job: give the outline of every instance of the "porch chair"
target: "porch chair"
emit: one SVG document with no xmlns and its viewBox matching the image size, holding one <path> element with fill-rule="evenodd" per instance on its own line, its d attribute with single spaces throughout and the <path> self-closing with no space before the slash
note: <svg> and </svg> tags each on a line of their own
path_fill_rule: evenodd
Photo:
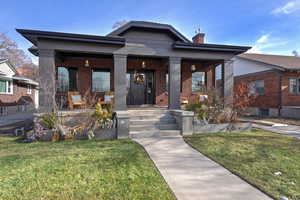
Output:
<svg viewBox="0 0 300 200">
<path fill-rule="evenodd" d="M 81 108 L 86 106 L 86 102 L 82 97 L 82 95 L 78 92 L 68 92 L 68 103 L 69 109 L 73 109 L 76 106 L 82 107 Z"/>
<path fill-rule="evenodd" d="M 103 100 L 100 96 L 100 98 L 98 102 L 99 104 L 104 106 L 111 105 L 113 106 L 114 102 L 114 92 L 110 91 L 109 92 L 105 92 Z"/>
</svg>

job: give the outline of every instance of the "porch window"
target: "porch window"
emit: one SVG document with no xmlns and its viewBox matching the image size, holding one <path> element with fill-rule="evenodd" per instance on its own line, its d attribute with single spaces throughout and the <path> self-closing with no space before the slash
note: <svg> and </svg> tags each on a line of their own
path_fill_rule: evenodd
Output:
<svg viewBox="0 0 300 200">
<path fill-rule="evenodd" d="M 202 92 L 206 91 L 206 76 L 205 72 L 193 72 L 192 75 L 192 92 Z"/>
<path fill-rule="evenodd" d="M 299 94 L 300 92 L 300 78 L 290 78 L 289 81 L 289 92 L 292 94 Z"/>
<path fill-rule="evenodd" d="M 93 70 L 92 73 L 92 91 L 95 92 L 105 92 L 110 91 L 110 71 L 97 70 Z"/>
<path fill-rule="evenodd" d="M 13 86 L 12 81 L 6 80 L 0 80 L 0 94 L 13 94 Z"/>
<path fill-rule="evenodd" d="M 258 80 L 250 82 L 250 94 L 253 94 L 264 95 L 265 91 L 264 90 L 264 80 Z"/>
<path fill-rule="evenodd" d="M 57 90 L 58 92 L 62 92 L 77 91 L 77 71 L 79 71 L 75 68 L 58 67 L 57 72 Z"/>
</svg>

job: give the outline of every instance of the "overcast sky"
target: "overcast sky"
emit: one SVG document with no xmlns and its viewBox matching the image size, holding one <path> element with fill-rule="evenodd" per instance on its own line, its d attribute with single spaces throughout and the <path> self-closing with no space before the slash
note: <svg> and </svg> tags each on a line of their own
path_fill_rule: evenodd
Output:
<svg viewBox="0 0 300 200">
<path fill-rule="evenodd" d="M 110 32 L 114 23 L 123 20 L 138 20 L 151 21 L 171 24 L 186 36 L 191 39 L 194 34 L 196 29 L 200 28 L 202 32 L 206 32 L 206 43 L 245 45 L 253 46 L 251 52 L 278 54 L 291 55 L 293 50 L 300 51 L 300 0 L 209 0 L 211 1 L 197 0 L 192 1 L 186 0 L 159 1 L 127 0 L 120 1 L 112 0 L 41 0 L 8 0 L 6 1 L 1 1 L 0 24 L 0 32 L 6 33 L 24 49 L 30 48 L 30 43 L 16 33 L 15 28 L 33 29 L 87 34 L 104 35 Z"/>
</svg>

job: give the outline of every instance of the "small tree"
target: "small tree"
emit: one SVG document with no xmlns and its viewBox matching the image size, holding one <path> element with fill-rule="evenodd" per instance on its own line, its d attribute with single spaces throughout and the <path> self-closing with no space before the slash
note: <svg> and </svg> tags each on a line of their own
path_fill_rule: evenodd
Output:
<svg viewBox="0 0 300 200">
<path fill-rule="evenodd" d="M 248 108 L 253 102 L 256 99 L 257 95 L 253 94 L 250 93 L 250 85 L 244 82 L 240 82 L 239 84 L 235 84 L 234 91 L 234 98 L 233 109 L 237 117 L 244 115 L 245 115 Z"/>
</svg>

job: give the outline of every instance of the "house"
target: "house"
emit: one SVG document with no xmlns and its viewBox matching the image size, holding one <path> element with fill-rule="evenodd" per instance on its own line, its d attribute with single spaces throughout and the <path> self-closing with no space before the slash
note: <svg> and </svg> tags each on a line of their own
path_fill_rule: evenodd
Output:
<svg viewBox="0 0 300 200">
<path fill-rule="evenodd" d="M 295 118 L 300 118 L 300 57 L 275 55 L 259 54 L 253 54 L 247 53 L 238 55 L 235 59 L 234 66 L 235 84 L 239 84 L 241 81 L 250 83 L 251 89 L 250 93 L 257 94 L 256 101 L 252 103 L 250 111 L 251 114 L 258 115 L 279 116 Z"/>
<path fill-rule="evenodd" d="M 114 91 L 115 111 L 126 111 L 129 106 L 153 105 L 166 106 L 170 109 L 180 109 L 181 98 L 186 98 L 191 102 L 198 98 L 198 95 L 203 93 L 217 85 L 227 102 L 232 101 L 233 93 L 233 62 L 232 57 L 245 52 L 251 47 L 213 44 L 204 43 L 204 33 L 199 33 L 193 37 L 193 43 L 171 25 L 158 23 L 139 21 L 131 21 L 104 36 L 89 35 L 33 30 L 16 29 L 18 32 L 34 45 L 28 50 L 39 57 L 39 74 L 40 99 L 39 104 L 41 112 L 51 111 L 57 102 L 63 108 L 67 105 L 66 94 L 70 91 L 78 91 L 83 95 L 87 93 L 102 97 L 106 91 Z"/>
<path fill-rule="evenodd" d="M 38 91 L 37 89 L 38 83 L 32 80 L 25 77 L 21 76 L 10 62 L 6 59 L 0 59 L 0 116 L 33 110 L 37 107 L 38 103 Z"/>
</svg>

